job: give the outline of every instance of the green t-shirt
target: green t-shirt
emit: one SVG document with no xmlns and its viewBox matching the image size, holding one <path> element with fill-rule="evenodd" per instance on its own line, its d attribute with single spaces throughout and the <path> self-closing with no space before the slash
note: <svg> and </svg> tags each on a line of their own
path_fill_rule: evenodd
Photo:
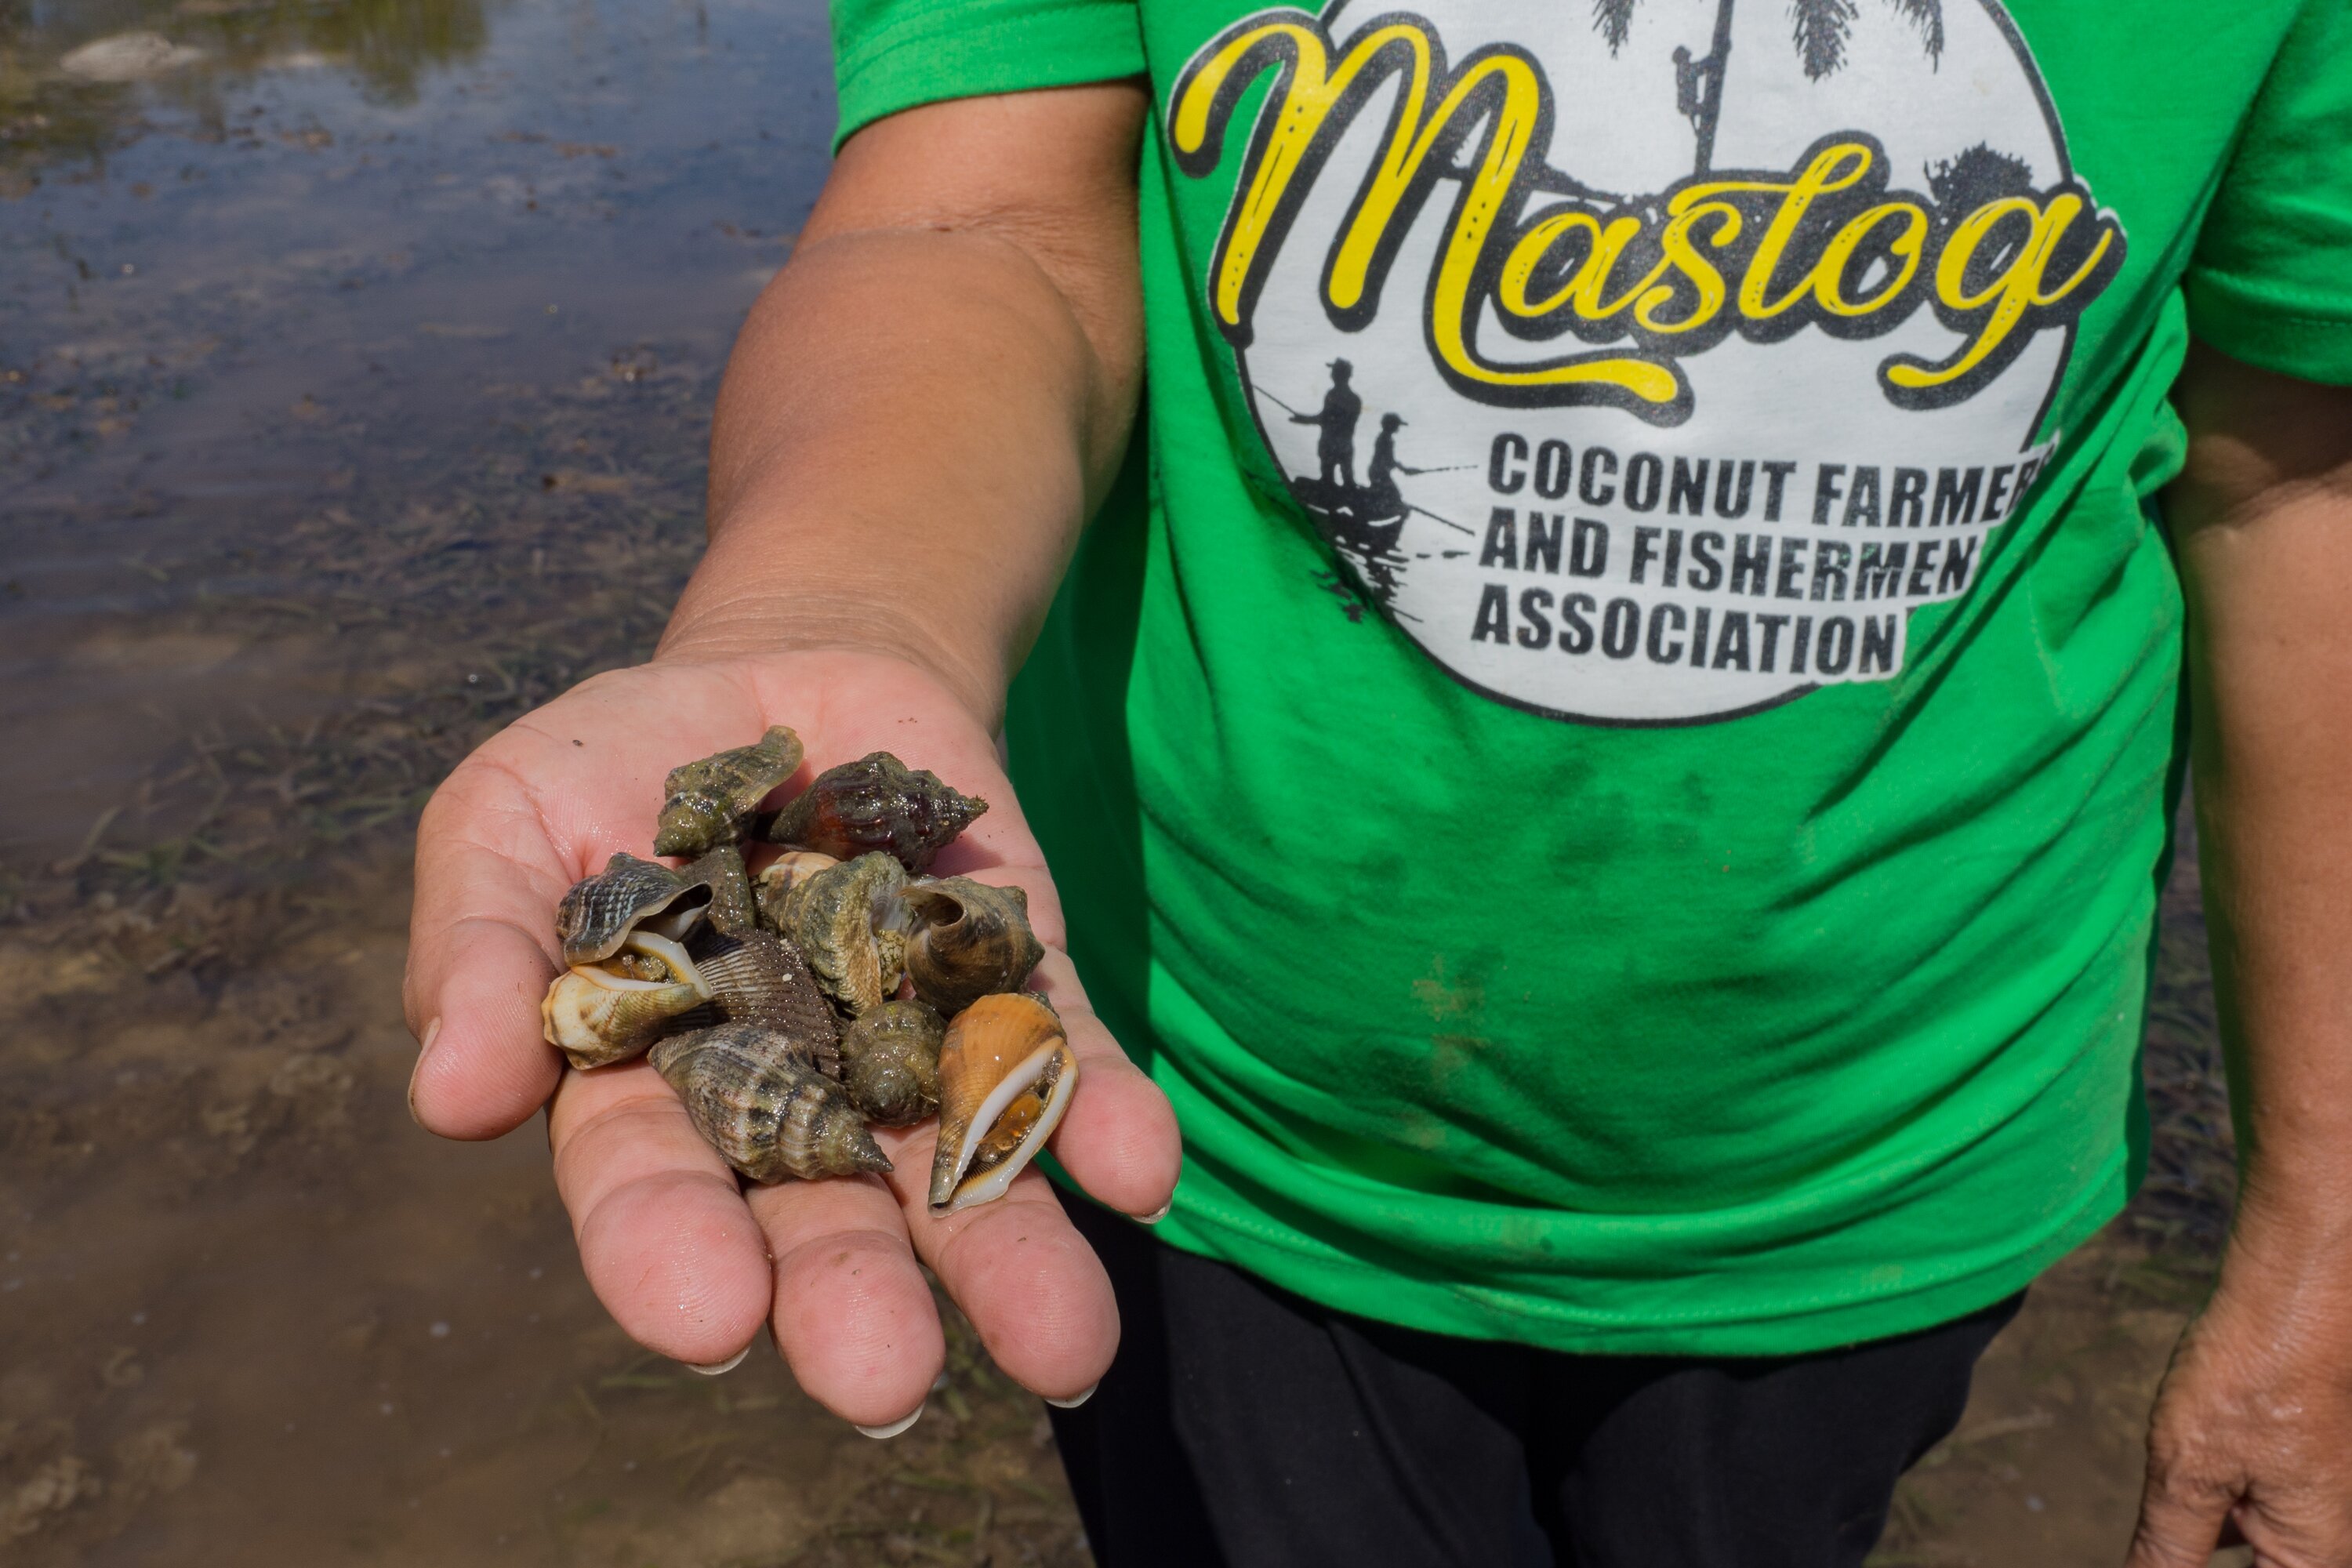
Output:
<svg viewBox="0 0 2352 1568">
<path fill-rule="evenodd" d="M 1164 1237 L 1341 1309 L 1419 1328 L 1581 1351 L 1781 1354 L 1924 1327 L 2009 1294 L 2117 1211 L 2139 1175 L 2147 1134 L 2136 1063 L 2179 742 L 2182 601 L 2152 494 L 2179 467 L 2183 436 L 2164 398 L 2191 332 L 2245 361 L 2312 380 L 2352 383 L 2352 8 L 2340 0 L 1433 0 L 1423 11 L 1252 9 L 1250 0 L 835 0 L 843 132 L 926 100 L 1146 74 L 1156 107 L 1140 169 L 1150 442 L 1086 540 L 1015 697 L 1009 730 L 1019 785 L 1068 904 L 1074 956 L 1099 1007 L 1176 1105 L 1188 1163 Z"/>
</svg>

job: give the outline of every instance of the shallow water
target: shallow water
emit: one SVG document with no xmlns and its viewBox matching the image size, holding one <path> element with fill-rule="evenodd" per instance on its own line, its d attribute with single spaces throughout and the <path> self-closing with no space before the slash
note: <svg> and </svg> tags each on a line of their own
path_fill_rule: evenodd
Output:
<svg viewBox="0 0 2352 1568">
<path fill-rule="evenodd" d="M 587 672 L 645 654 L 698 547 L 706 416 L 736 322 L 787 248 L 824 172 L 831 111 L 822 6 L 640 0 L 0 0 L 0 969 L 31 984 L 0 1046 L 0 1554 L 38 1563 L 763 1563 L 1084 1561 L 1041 1414 L 958 1335 L 951 1382 L 908 1437 L 874 1445 L 801 1399 L 771 1355 L 711 1382 L 642 1355 L 608 1324 L 578 1275 L 535 1125 L 486 1148 L 436 1144 L 401 1113 L 412 1045 L 397 1021 L 408 832 L 430 786 L 483 733 Z M 2112 1561 L 2137 1485 L 2134 1422 L 2212 1254 L 2228 1184 L 2200 928 L 2189 883 L 2174 889 L 2156 1033 L 2160 1191 L 2057 1277 L 1991 1357 L 1967 1425 L 1908 1488 L 1881 1563 Z"/>
<path fill-rule="evenodd" d="M 436 1144 L 401 1114 L 411 1045 L 397 1019 L 408 826 L 431 784 L 492 726 L 588 671 L 644 654 L 697 548 L 706 415 L 736 322 L 784 254 L 824 169 L 832 105 L 820 5 L 388 0 L 306 5 L 189 0 L 0 7 L 0 967 L 42 976 L 0 1057 L 0 1553 L 43 1563 L 659 1563 L 1069 1560 L 1081 1550 L 1040 1414 L 957 1340 L 956 1375 L 919 1429 L 885 1448 L 801 1399 L 772 1355 L 711 1381 L 646 1357 L 612 1328 L 578 1276 L 535 1125 L 485 1149 Z M 91 84 L 58 69 L 82 44 L 147 29 L 150 80 Z"/>
<path fill-rule="evenodd" d="M 179 6 L 73 4 L 36 9 L 0 41 L 0 482 L 12 546 L 1 585 L 0 723 L 57 736 L 72 770 L 18 747 L 0 760 L 6 847 L 39 857 L 75 848 L 94 820 L 90 793 L 110 802 L 170 746 L 170 723 L 121 724 L 123 708 L 227 723 L 248 710 L 304 723 L 332 699 L 344 668 L 326 586 L 373 610 L 405 610 L 444 588 L 504 582 L 467 610 L 478 624 L 518 605 L 513 566 L 560 575 L 590 559 L 616 525 L 677 546 L 634 573 L 646 598 L 667 598 L 697 531 L 703 411 L 740 315 L 782 258 L 823 174 L 832 110 L 821 6 L 635 1 L 579 5 L 384 0 L 327 6 L 184 0 Z M 130 28 L 156 28 L 204 58 L 144 84 L 79 84 L 57 71 L 78 44 Z M 108 626 L 130 611 L 181 626 L 179 641 L 130 648 Z M 383 552 L 387 531 L 430 518 L 435 571 L 410 572 L 411 551 Z M 262 656 L 234 628 L 275 619 L 284 646 Z"/>
</svg>

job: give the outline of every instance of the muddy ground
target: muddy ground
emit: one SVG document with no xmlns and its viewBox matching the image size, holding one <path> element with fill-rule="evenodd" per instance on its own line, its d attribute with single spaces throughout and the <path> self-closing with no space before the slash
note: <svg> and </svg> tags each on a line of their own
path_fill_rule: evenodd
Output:
<svg viewBox="0 0 2352 1568">
<path fill-rule="evenodd" d="M 402 1107 L 414 1047 L 398 1019 L 406 890 L 404 832 L 391 823 L 257 888 L 219 889 L 198 870 L 163 886 L 110 861 L 23 890 L 0 959 L 32 992 L 0 1067 L 0 1554 L 29 1563 L 609 1563 L 621 1568 L 898 1563 L 1082 1563 L 1087 1559 L 1039 1405 L 992 1372 L 967 1332 L 956 1337 L 951 1382 L 914 1431 L 887 1444 L 866 1440 L 801 1397 L 772 1354 L 708 1380 L 636 1351 L 604 1318 L 577 1271 L 536 1124 L 489 1146 L 446 1146 L 415 1130 Z M 1966 1422 L 1905 1486 L 1879 1564 L 2098 1565 L 2118 1562 L 2138 1488 L 2140 1425 L 2173 1340 L 2205 1286 L 2222 1208 L 2214 1186 L 2187 1195 L 2160 1189 L 2045 1280 L 1984 1363 Z M 2209 1184 L 2223 1170 L 2209 1037 L 2186 1026 L 2202 997 L 2192 914 L 2176 889 L 2174 942 L 2155 1065 L 2174 1079 L 2160 1160 Z"/>
<path fill-rule="evenodd" d="M 820 6 L 682 0 L 77 0 L 30 10 L 0 3 L 0 971 L 18 983 L 0 1038 L 0 1561 L 35 1564 L 610 1563 L 621 1568 L 942 1562 L 1076 1564 L 1086 1557 L 1040 1411 L 959 1337 L 950 1384 L 906 1437 L 874 1444 L 802 1400 L 771 1355 L 709 1381 L 643 1355 L 607 1323 L 579 1277 L 535 1125 L 485 1147 L 436 1144 L 403 1112 L 412 1046 L 398 1020 L 408 834 L 431 784 L 484 733 L 588 672 L 644 655 L 697 548 L 704 422 L 735 321 L 783 252 L 822 173 L 830 122 Z M 2150 1047 L 2158 1173 L 2130 1215 L 2052 1275 L 1986 1362 L 1966 1424 L 1906 1484 L 1880 1563 L 2088 1566 L 2118 1562 L 2138 1481 L 2138 1427 L 2173 1338 L 2207 1284 L 2227 1213 L 2230 1152 L 2193 875 L 2173 887 Z"/>
<path fill-rule="evenodd" d="M 396 1012 L 406 882 L 393 845 L 257 908 L 180 894 L 120 907 L 74 961 L 17 939 L 0 951 L 10 972 L 40 973 L 37 1025 L 13 1039 L 7 1063 L 5 1357 L 0 1392 L 0 1552 L 29 1563 L 809 1563 L 935 1560 L 1066 1563 L 1082 1555 L 1041 1412 L 959 1343 L 952 1382 L 919 1428 L 888 1446 L 860 1438 L 801 1398 L 772 1355 L 711 1380 L 640 1352 L 605 1320 L 577 1273 L 536 1126 L 488 1148 L 441 1146 L 407 1124 L 401 1104 L 413 1048 Z"/>
</svg>

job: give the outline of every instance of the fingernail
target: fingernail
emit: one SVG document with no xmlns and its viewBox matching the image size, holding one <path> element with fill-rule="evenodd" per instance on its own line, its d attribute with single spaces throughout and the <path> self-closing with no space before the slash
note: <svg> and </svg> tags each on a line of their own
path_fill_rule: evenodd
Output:
<svg viewBox="0 0 2352 1568">
<path fill-rule="evenodd" d="M 709 1363 L 685 1363 L 692 1372 L 708 1376 L 718 1376 L 732 1370 L 742 1363 L 751 1352 L 751 1344 L 748 1342 L 731 1356 L 719 1362 Z"/>
<path fill-rule="evenodd" d="M 927 1408 L 927 1402 L 898 1421 L 878 1426 L 856 1426 L 856 1429 L 866 1436 L 879 1440 L 891 1438 L 902 1434 L 915 1425 Z"/>
<path fill-rule="evenodd" d="M 1068 1398 L 1045 1398 L 1045 1403 L 1056 1408 L 1074 1409 L 1082 1405 L 1095 1394 L 1099 1386 L 1098 1383 Z"/>
<path fill-rule="evenodd" d="M 407 1106 L 413 1120 L 418 1120 L 415 1104 L 416 1086 L 425 1061 L 433 1049 L 442 1027 L 442 1019 L 436 1016 L 426 1026 L 420 1038 L 418 1058 L 413 1070 L 407 1092 Z"/>
<path fill-rule="evenodd" d="M 1172 1210 L 1174 1201 L 1172 1193 L 1171 1198 L 1157 1210 L 1149 1215 L 1136 1216 L 1139 1224 L 1153 1226 L 1166 1218 Z"/>
</svg>

